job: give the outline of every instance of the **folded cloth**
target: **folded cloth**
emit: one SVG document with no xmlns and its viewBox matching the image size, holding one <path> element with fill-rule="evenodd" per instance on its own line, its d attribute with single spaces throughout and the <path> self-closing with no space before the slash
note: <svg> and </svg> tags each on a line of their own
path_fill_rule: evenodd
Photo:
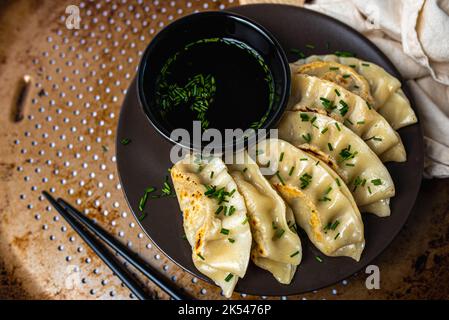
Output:
<svg viewBox="0 0 449 320">
<path fill-rule="evenodd" d="M 428 178 L 444 178 L 449 177 L 449 7 L 449 0 L 316 0 L 311 4 L 306 4 L 305 7 L 331 16 L 351 26 L 366 36 L 378 46 L 392 61 L 409 84 L 415 101 L 419 117 L 424 133 L 425 150 L 426 154 L 424 172 L 424 176 Z"/>
</svg>

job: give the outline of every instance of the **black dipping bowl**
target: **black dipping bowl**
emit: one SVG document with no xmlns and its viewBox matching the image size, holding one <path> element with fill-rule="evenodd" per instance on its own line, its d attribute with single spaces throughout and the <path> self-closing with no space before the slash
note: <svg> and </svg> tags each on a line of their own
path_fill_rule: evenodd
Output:
<svg viewBox="0 0 449 320">
<path fill-rule="evenodd" d="M 156 103 L 156 80 L 168 58 L 174 55 L 188 44 L 205 38 L 229 38 L 243 42 L 258 52 L 271 71 L 274 82 L 274 90 L 275 96 L 270 113 L 261 129 L 270 129 L 276 126 L 287 104 L 290 92 L 290 71 L 287 59 L 283 50 L 276 39 L 263 27 L 247 18 L 228 12 L 203 12 L 190 15 L 177 20 L 166 27 L 156 35 L 144 52 L 138 71 L 137 86 L 139 102 L 149 121 L 162 136 L 174 143 L 178 143 L 182 146 L 194 150 L 193 140 L 188 145 L 170 139 L 171 129 L 162 117 L 159 107 Z M 235 139 L 232 146 L 223 144 L 223 148 L 235 147 L 237 142 Z M 244 130 L 249 128 L 240 128 Z M 202 146 L 208 143 L 204 142 Z"/>
</svg>

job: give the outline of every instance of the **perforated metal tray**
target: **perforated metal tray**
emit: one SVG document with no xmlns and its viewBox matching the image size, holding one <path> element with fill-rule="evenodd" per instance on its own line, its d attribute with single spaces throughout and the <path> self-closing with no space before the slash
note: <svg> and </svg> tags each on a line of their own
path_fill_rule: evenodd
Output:
<svg viewBox="0 0 449 320">
<path fill-rule="evenodd" d="M 130 293 L 110 271 L 84 244 L 40 195 L 41 190 L 50 190 L 54 195 L 66 198 L 155 266 L 164 274 L 198 298 L 218 299 L 222 297 L 219 289 L 187 274 L 164 257 L 143 234 L 126 206 L 116 172 L 114 141 L 119 109 L 137 66 L 141 52 L 154 35 L 169 22 L 183 15 L 199 10 L 215 10 L 237 5 L 237 1 L 150 1 L 132 0 L 64 1 L 39 1 L 17 0 L 0 5 L 0 71 L 1 75 L 0 100 L 2 104 L 0 134 L 2 138 L 0 152 L 0 269 L 4 271 L 1 275 L 0 295 L 7 298 L 92 299 L 131 298 Z M 407 297 L 407 289 L 414 286 L 422 288 L 411 294 L 423 297 L 430 277 L 416 272 L 414 267 L 418 257 L 435 253 L 444 258 L 448 251 L 439 246 L 428 247 L 421 245 L 445 233 L 449 189 L 444 181 L 425 189 L 417 210 L 429 215 L 414 215 L 415 224 L 411 224 L 385 255 L 375 263 L 381 266 L 384 291 L 368 292 L 364 285 L 365 274 L 361 273 L 332 287 L 304 295 L 287 297 L 291 299 L 313 298 Z M 33 79 L 30 97 L 25 109 L 25 118 L 19 123 L 12 122 L 10 115 L 18 80 L 28 73 Z M 74 4 L 80 8 L 80 30 L 69 30 L 66 26 L 68 15 L 65 11 L 67 6 Z M 443 275 L 444 262 L 430 267 L 429 271 Z M 434 296 L 447 294 L 446 281 L 442 281 Z M 148 282 L 148 289 L 162 298 L 167 297 Z M 242 299 L 265 298 L 235 294 L 233 298 Z"/>
</svg>

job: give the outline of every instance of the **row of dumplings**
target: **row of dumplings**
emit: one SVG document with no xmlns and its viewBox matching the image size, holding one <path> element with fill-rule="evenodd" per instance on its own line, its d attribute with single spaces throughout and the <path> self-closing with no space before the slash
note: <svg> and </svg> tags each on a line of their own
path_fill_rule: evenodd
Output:
<svg viewBox="0 0 449 320">
<path fill-rule="evenodd" d="M 268 271 L 282 284 L 290 284 L 302 257 L 301 243 L 297 230 L 303 229 L 314 246 L 327 256 L 347 256 L 359 261 L 365 245 L 363 221 L 360 212 L 370 212 L 383 217 L 390 215 L 389 201 L 395 194 L 394 184 L 383 162 L 391 161 L 402 162 L 406 160 L 406 153 L 397 129 L 415 123 L 417 119 L 400 87 L 400 82 L 377 65 L 354 58 L 347 58 L 330 55 L 310 57 L 292 64 L 292 93 L 288 108 L 279 125 L 279 139 L 268 139 L 239 154 L 241 161 L 227 165 L 218 157 L 204 158 L 196 154 L 190 155 L 174 165 L 171 174 L 183 217 L 185 234 L 192 248 L 192 259 L 197 269 L 221 287 L 225 296 L 230 297 L 239 278 L 244 276 L 250 259 L 259 267 Z"/>
</svg>

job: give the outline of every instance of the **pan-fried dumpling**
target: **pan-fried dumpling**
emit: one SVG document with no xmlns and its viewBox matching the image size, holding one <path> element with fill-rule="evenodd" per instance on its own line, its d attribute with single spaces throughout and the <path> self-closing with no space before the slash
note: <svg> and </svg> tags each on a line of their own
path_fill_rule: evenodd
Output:
<svg viewBox="0 0 449 320">
<path fill-rule="evenodd" d="M 386 120 L 367 104 L 365 100 L 330 81 L 325 80 L 312 76 L 301 74 L 294 74 L 292 77 L 292 94 L 289 101 L 290 109 L 294 110 L 309 111 L 314 111 L 325 114 L 341 122 L 365 141 L 374 152 L 379 155 L 394 147 L 404 152 L 394 152 L 392 161 L 401 162 L 406 160 L 404 147 L 396 132 L 392 128 Z"/>
<path fill-rule="evenodd" d="M 408 100 L 402 90 L 400 81 L 388 73 L 381 67 L 373 63 L 365 61 L 352 57 L 339 57 L 335 55 L 323 55 L 321 56 L 315 55 L 307 58 L 299 60 L 292 65 L 292 69 L 307 63 L 318 61 L 323 61 L 336 62 L 350 67 L 367 80 L 370 86 L 370 90 L 371 94 L 374 99 L 373 108 L 377 110 L 391 125 L 395 130 L 413 124 L 417 122 L 417 118 Z"/>
<path fill-rule="evenodd" d="M 389 210 L 385 208 L 386 200 L 394 196 L 395 192 L 394 184 L 388 171 L 373 151 L 369 148 L 365 142 L 350 130 L 333 119 L 327 116 L 311 112 L 286 111 L 279 125 L 278 132 L 279 138 L 284 140 L 303 150 L 311 152 L 336 171 L 351 191 L 358 206 L 368 206 L 362 209 L 380 216 L 385 216 Z M 383 205 L 378 204 L 374 207 L 373 203 L 384 201 Z"/>
<path fill-rule="evenodd" d="M 371 96 L 369 84 L 365 78 L 357 73 L 353 68 L 331 61 L 318 61 L 320 60 L 300 65 L 292 65 L 292 72 L 295 74 L 299 73 L 313 76 L 330 81 L 361 97 L 373 106 L 374 100 L 372 96 Z"/>
<path fill-rule="evenodd" d="M 197 269 L 214 281 L 217 285 L 221 287 L 225 296 L 230 297 L 239 278 L 244 276 L 249 262 L 252 238 L 247 220 L 245 202 L 221 158 L 203 159 L 198 155 L 189 156 L 174 165 L 170 171 L 180 207 L 183 213 L 184 228 L 187 239 L 192 247 L 192 259 Z"/>
<path fill-rule="evenodd" d="M 251 251 L 251 258 L 256 265 L 271 272 L 276 279 L 281 283 L 286 284 L 290 283 L 301 260 L 302 256 L 301 242 L 296 232 L 296 226 L 292 210 L 286 204 L 260 172 L 259 166 L 244 152 L 241 156 L 242 164 L 232 164 L 227 167 L 237 185 L 238 190 L 244 197 L 248 213 L 253 239 L 253 247 Z"/>
<path fill-rule="evenodd" d="M 269 177 L 270 182 L 293 210 L 297 224 L 304 229 L 312 243 L 324 254 L 330 256 L 347 256 L 359 261 L 365 243 L 363 223 L 357 206 L 350 192 L 344 183 L 339 179 L 337 174 L 322 161 L 284 141 L 276 139 L 268 139 L 250 148 L 250 155 L 256 158 L 258 164 L 262 166 L 268 164 L 274 173 Z"/>
</svg>

